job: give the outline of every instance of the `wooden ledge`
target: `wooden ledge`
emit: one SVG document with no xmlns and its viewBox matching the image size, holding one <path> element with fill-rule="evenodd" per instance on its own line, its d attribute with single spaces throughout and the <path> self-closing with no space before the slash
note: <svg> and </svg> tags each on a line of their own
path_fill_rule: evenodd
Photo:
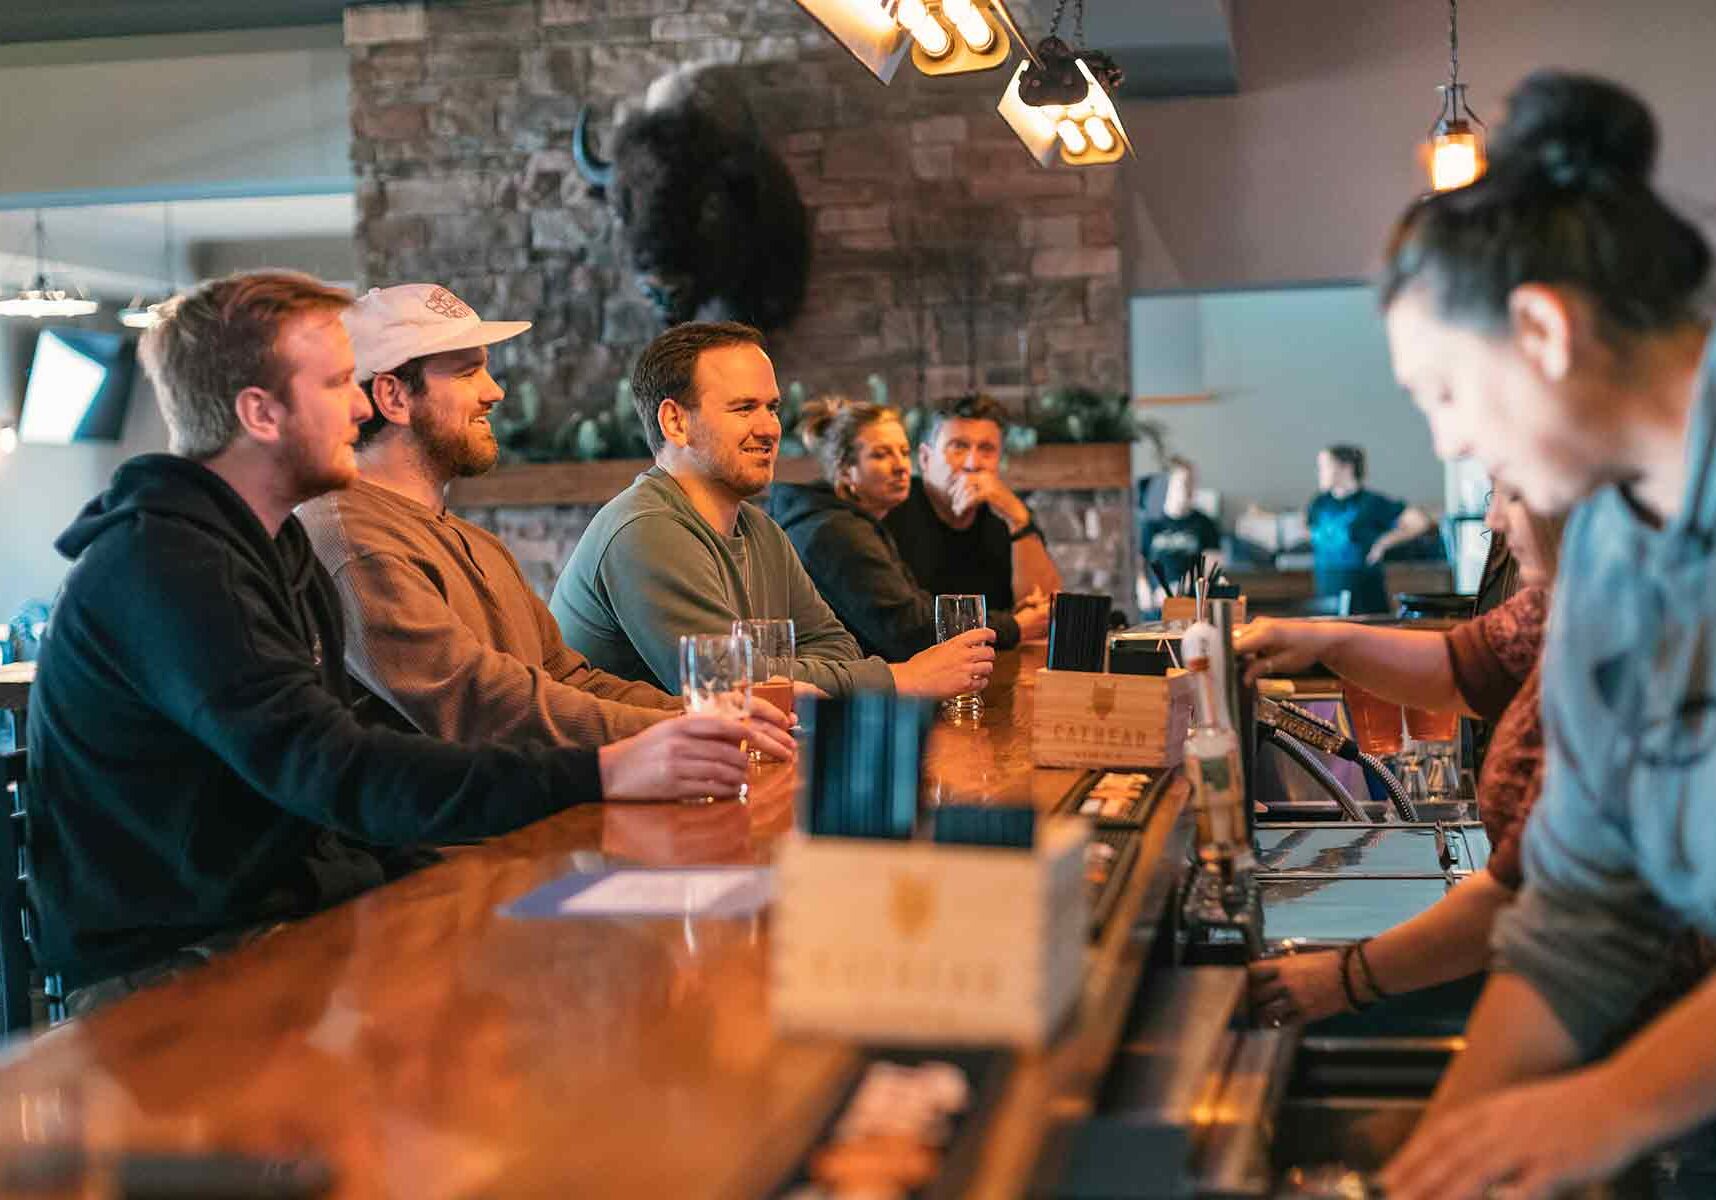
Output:
<svg viewBox="0 0 1716 1200">
<path fill-rule="evenodd" d="M 454 507 L 513 507 L 602 504 L 624 489 L 651 464 L 646 459 L 511 465 L 498 468 L 482 476 L 454 481 L 448 501 Z M 1133 481 L 1129 443 L 1091 443 L 1042 446 L 1026 453 L 1010 456 L 1004 473 L 1008 483 L 1019 491 L 1131 489 Z M 775 475 L 781 482 L 804 483 L 819 477 L 815 459 L 781 458 Z"/>
</svg>

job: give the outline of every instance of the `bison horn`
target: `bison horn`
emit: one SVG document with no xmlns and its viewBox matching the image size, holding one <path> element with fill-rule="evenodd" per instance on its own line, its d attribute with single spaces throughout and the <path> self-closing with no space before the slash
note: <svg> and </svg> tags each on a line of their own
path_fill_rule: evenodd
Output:
<svg viewBox="0 0 1716 1200">
<path fill-rule="evenodd" d="M 604 191 L 613 183 L 614 165 L 598 157 L 590 143 L 589 130 L 590 108 L 587 104 L 581 108 L 577 117 L 572 142 L 572 151 L 575 164 L 580 174 L 591 187 Z"/>
</svg>

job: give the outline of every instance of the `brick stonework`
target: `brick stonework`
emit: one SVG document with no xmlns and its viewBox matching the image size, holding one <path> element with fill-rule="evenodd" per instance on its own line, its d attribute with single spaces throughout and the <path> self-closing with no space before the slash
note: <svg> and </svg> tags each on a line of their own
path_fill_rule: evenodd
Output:
<svg viewBox="0 0 1716 1200">
<path fill-rule="evenodd" d="M 1013 405 L 1053 384 L 1125 387 L 1125 307 L 1121 286 L 1114 167 L 1076 172 L 1038 169 L 994 110 L 1004 73 L 927 80 L 907 63 L 884 89 L 790 0 L 441 0 L 352 10 L 347 17 L 360 268 L 366 284 L 441 281 L 489 317 L 535 321 L 532 332 L 497 349 L 496 362 L 514 391 L 528 380 L 541 400 L 536 425 L 543 436 L 612 403 L 616 384 L 659 326 L 619 260 L 611 217 L 579 180 L 568 153 L 572 128 L 582 103 L 605 110 L 667 69 L 690 60 L 739 64 L 766 135 L 794 173 L 812 220 L 812 265 L 805 309 L 769 343 L 783 383 L 860 392 L 871 373 L 885 377 L 896 404 L 980 386 Z M 497 515 L 514 544 L 561 553 L 584 519 L 552 510 Z M 1042 36 L 1050 3 L 1015 4 L 1028 33 Z M 1088 587 L 1121 567 L 1069 571 L 1069 584 Z M 537 528 L 552 513 L 569 517 L 552 537 Z M 1127 561 L 1122 545 L 1106 561 Z"/>
</svg>

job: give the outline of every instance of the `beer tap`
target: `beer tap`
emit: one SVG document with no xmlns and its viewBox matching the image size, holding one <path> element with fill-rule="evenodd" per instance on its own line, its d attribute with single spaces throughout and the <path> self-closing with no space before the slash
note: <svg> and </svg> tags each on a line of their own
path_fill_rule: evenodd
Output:
<svg viewBox="0 0 1716 1200">
<path fill-rule="evenodd" d="M 1224 646 L 1222 634 L 1215 626 L 1200 622 L 1187 629 L 1181 644 L 1187 670 L 1193 680 L 1194 722 L 1185 742 L 1184 765 L 1192 787 L 1196 826 L 1196 858 L 1180 909 L 1189 962 L 1244 962 L 1262 956 L 1263 916 L 1255 878 L 1250 816 L 1239 744 L 1223 674 L 1232 659 L 1231 645 Z"/>
</svg>

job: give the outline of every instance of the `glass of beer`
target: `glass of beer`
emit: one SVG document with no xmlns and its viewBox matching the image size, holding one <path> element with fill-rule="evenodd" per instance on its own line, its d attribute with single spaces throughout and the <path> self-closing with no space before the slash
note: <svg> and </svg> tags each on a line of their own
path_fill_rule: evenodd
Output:
<svg viewBox="0 0 1716 1200">
<path fill-rule="evenodd" d="M 1342 688 L 1352 725 L 1354 737 L 1362 751 L 1380 757 L 1398 754 L 1402 748 L 1403 713 L 1401 705 L 1385 701 L 1351 682 L 1343 681 Z"/>
<path fill-rule="evenodd" d="M 795 627 L 792 619 L 743 619 L 733 621 L 732 631 L 735 635 L 749 636 L 752 646 L 752 694 L 754 698 L 765 700 L 790 717 L 794 711 L 794 690 L 793 685 L 796 657 Z M 751 750 L 752 761 L 761 761 L 761 751 Z"/>
<path fill-rule="evenodd" d="M 685 635 L 680 638 L 679 649 L 681 690 L 689 712 L 743 720 L 747 718 L 752 694 L 753 650 L 749 636 L 729 633 L 710 635 Z M 746 786 L 741 784 L 738 795 L 727 799 L 745 800 Z M 707 796 L 697 799 L 696 803 L 713 803 L 718 797 Z"/>
<path fill-rule="evenodd" d="M 1410 707 L 1405 710 L 1406 729 L 1424 760 L 1427 773 L 1426 788 L 1429 799 L 1440 801 L 1459 800 L 1459 729 L 1460 713 L 1456 710 L 1430 710 Z"/>
<path fill-rule="evenodd" d="M 935 621 L 937 642 L 945 642 L 969 631 L 985 627 L 987 623 L 986 596 L 979 594 L 942 594 L 935 597 Z M 980 690 L 975 690 L 955 696 L 943 704 L 943 712 L 957 721 L 982 717 L 983 705 Z"/>
</svg>

